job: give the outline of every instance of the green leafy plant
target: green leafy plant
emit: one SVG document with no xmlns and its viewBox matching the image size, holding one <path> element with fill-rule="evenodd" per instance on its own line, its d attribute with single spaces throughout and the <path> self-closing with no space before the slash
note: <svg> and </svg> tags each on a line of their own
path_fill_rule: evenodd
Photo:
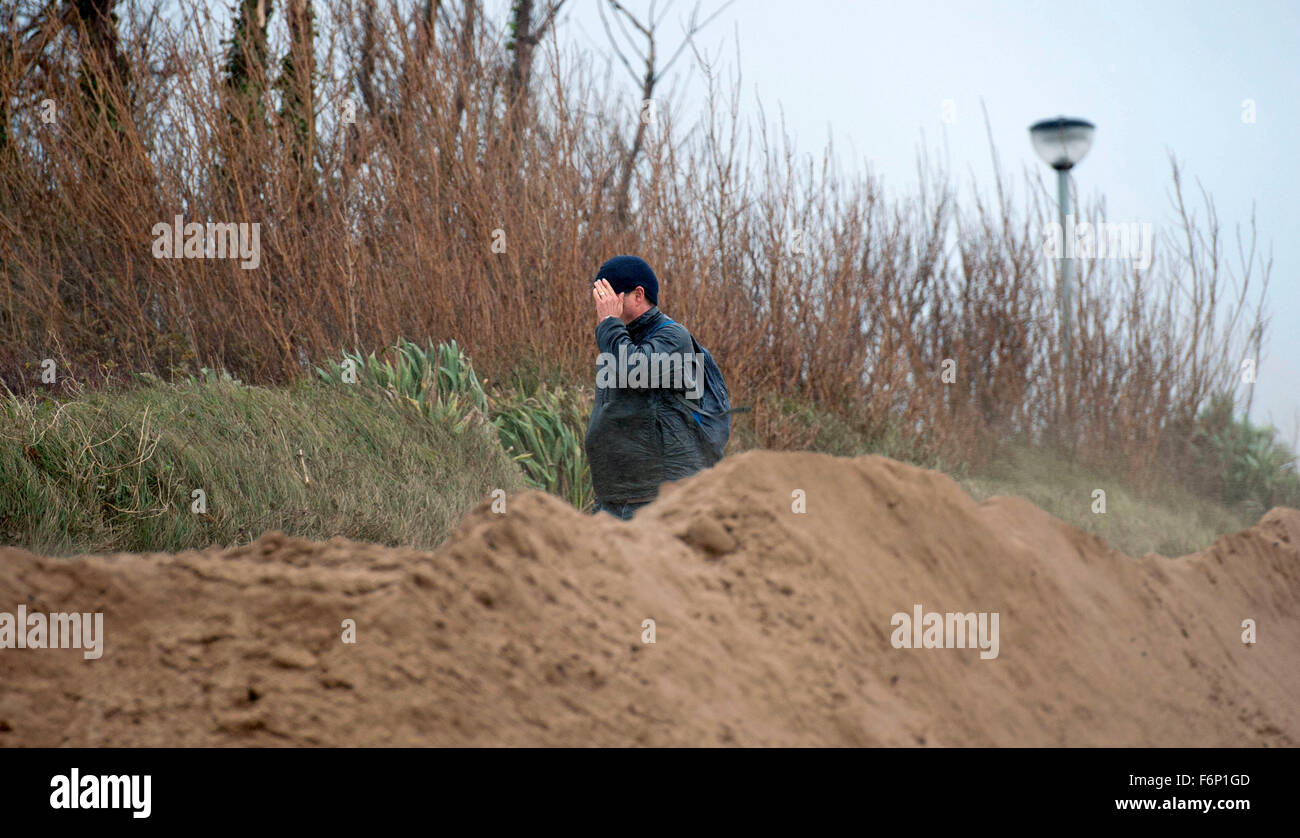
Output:
<svg viewBox="0 0 1300 838">
<path fill-rule="evenodd" d="M 583 446 L 585 427 L 584 401 L 580 390 L 540 386 L 531 394 L 508 388 L 491 400 L 470 361 L 454 340 L 423 348 L 409 340 L 400 340 L 382 356 L 345 352 L 343 362 L 328 362 L 326 368 L 316 367 L 318 375 L 327 382 L 345 384 L 345 367 L 349 362 L 359 384 L 386 392 L 393 400 L 413 405 L 427 420 L 450 427 L 459 434 L 472 424 L 490 421 L 509 456 L 517 463 L 529 485 L 559 495 L 580 509 L 591 505 L 593 494 Z"/>
<path fill-rule="evenodd" d="M 541 388 L 534 395 L 522 397 L 514 393 L 500 403 L 493 419 L 508 454 L 520 453 L 519 462 L 529 483 L 563 497 L 580 510 L 586 508 L 593 502 L 593 491 L 585 457 L 581 399 L 575 390 Z"/>
<path fill-rule="evenodd" d="M 454 340 L 422 349 L 419 345 L 404 339 L 386 351 L 392 355 L 391 359 L 344 352 L 342 362 L 329 361 L 326 368 L 316 367 L 317 374 L 328 383 L 347 383 L 345 366 L 350 362 L 358 383 L 374 387 L 385 392 L 394 400 L 410 404 L 431 421 L 449 426 L 458 433 L 473 424 L 483 424 L 489 413 L 487 396 L 467 356 Z"/>
<path fill-rule="evenodd" d="M 1295 505 L 1300 499 L 1300 479 L 1297 475 L 1295 453 L 1282 441 L 1277 438 L 1275 429 L 1269 426 L 1255 426 L 1245 418 L 1233 418 L 1233 401 L 1229 395 L 1217 395 L 1197 418 L 1191 441 L 1201 469 L 1207 471 L 1210 482 L 1226 504 L 1252 503 L 1266 509 L 1279 504 Z"/>
</svg>

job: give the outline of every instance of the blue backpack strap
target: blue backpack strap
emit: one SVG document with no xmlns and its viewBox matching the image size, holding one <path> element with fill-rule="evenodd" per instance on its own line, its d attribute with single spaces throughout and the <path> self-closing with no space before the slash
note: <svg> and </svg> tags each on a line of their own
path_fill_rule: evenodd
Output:
<svg viewBox="0 0 1300 838">
<path fill-rule="evenodd" d="M 703 427 L 702 417 L 719 418 L 732 414 L 752 411 L 752 406 L 734 407 L 724 412 L 714 413 L 703 411 L 686 399 L 680 396 L 676 396 L 677 401 L 687 409 L 694 419 L 697 425 Z M 665 315 L 661 321 L 651 331 L 646 334 L 644 339 L 647 339 L 664 326 L 676 323 Z M 693 349 L 698 353 L 705 351 L 691 335 Z"/>
<path fill-rule="evenodd" d="M 646 334 L 644 339 L 647 339 L 664 326 L 676 323 L 665 315 L 660 323 L 659 323 Z"/>
</svg>

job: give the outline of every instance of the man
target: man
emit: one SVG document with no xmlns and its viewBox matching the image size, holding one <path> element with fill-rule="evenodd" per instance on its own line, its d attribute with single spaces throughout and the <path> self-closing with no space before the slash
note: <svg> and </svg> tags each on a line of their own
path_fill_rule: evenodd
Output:
<svg viewBox="0 0 1300 838">
<path fill-rule="evenodd" d="M 684 398 L 698 404 L 703 375 L 695 356 L 693 339 L 685 328 L 667 318 L 658 308 L 659 283 L 651 267 L 639 257 L 621 255 L 602 264 L 592 291 L 597 313 L 596 342 L 599 352 L 595 404 L 584 441 L 596 499 L 594 512 L 606 511 L 625 521 L 657 496 L 659 484 L 693 475 L 707 466 L 696 423 Z"/>
</svg>

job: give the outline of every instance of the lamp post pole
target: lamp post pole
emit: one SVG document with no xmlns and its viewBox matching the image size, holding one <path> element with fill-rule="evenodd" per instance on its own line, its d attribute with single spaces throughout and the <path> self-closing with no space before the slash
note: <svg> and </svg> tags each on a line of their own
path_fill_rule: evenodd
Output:
<svg viewBox="0 0 1300 838">
<path fill-rule="evenodd" d="M 1057 167 L 1059 217 L 1059 221 L 1062 232 L 1062 250 L 1058 267 L 1060 336 L 1063 356 L 1063 368 L 1067 375 L 1072 366 L 1071 325 L 1072 308 L 1071 287 L 1073 263 L 1071 256 L 1070 229 L 1066 226 L 1070 210 L 1069 177 L 1070 166 Z"/>
<path fill-rule="evenodd" d="M 1059 221 L 1062 237 L 1062 246 L 1058 261 L 1058 307 L 1062 394 L 1066 427 L 1073 429 L 1073 390 L 1072 311 L 1073 251 L 1072 230 L 1066 227 L 1070 213 L 1069 172 L 1090 149 L 1095 126 L 1086 120 L 1062 117 L 1042 120 L 1032 125 L 1029 130 L 1035 150 L 1057 173 Z M 1071 429 L 1064 436 L 1072 440 L 1073 433 Z"/>
</svg>

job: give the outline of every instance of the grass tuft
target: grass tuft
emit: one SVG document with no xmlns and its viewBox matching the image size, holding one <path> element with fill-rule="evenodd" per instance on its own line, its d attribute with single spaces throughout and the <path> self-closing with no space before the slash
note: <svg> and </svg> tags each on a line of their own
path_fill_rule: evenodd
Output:
<svg viewBox="0 0 1300 838">
<path fill-rule="evenodd" d="M 437 546 L 466 511 L 498 488 L 513 491 L 523 488 L 523 479 L 488 427 L 455 428 L 435 422 L 376 393 L 305 381 L 283 388 L 252 387 L 217 378 L 94 392 L 65 402 L 7 395 L 0 403 L 0 541 L 47 554 L 118 551 L 170 551 L 247 542 L 268 529 L 320 540 L 338 535 L 390 545 Z M 195 491 L 202 490 L 206 509 L 200 509 Z"/>
</svg>

